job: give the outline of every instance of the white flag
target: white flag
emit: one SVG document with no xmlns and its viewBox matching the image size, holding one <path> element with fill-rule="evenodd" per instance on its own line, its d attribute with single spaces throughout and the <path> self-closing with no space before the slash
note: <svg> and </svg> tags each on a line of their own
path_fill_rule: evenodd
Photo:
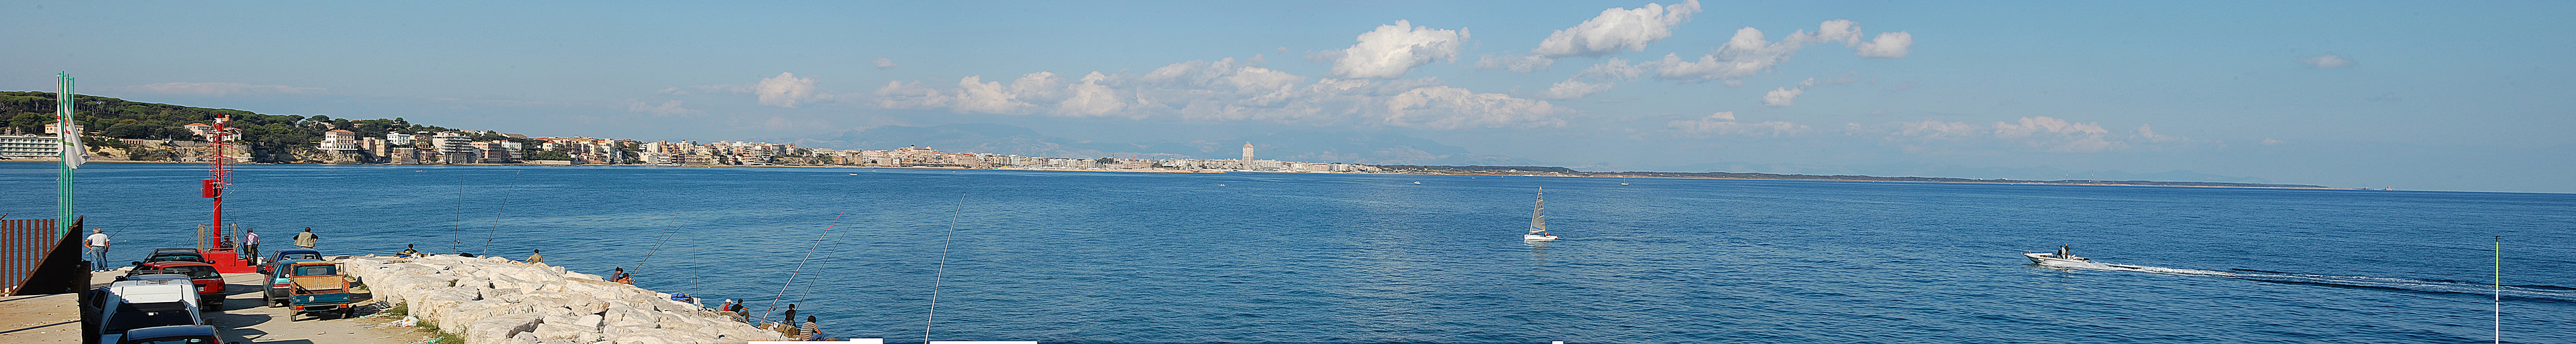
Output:
<svg viewBox="0 0 2576 344">
<path fill-rule="evenodd" d="M 75 169 L 85 162 L 86 152 L 80 141 L 81 135 L 75 124 L 72 107 L 74 97 L 72 91 L 72 79 L 65 74 L 62 78 L 62 90 L 58 94 L 58 113 L 57 136 L 60 142 L 61 161 L 66 167 Z"/>
</svg>

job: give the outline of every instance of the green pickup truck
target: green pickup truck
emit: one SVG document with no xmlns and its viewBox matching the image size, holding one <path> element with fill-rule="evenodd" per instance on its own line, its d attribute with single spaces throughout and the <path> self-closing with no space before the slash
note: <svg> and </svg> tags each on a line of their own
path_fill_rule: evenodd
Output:
<svg viewBox="0 0 2576 344">
<path fill-rule="evenodd" d="M 336 313 L 341 318 L 347 318 L 355 312 L 350 289 L 350 277 L 343 274 L 341 263 L 328 261 L 299 261 L 283 265 L 284 273 L 274 276 L 271 283 L 289 285 L 288 305 L 295 311 L 289 317 L 289 321 L 301 321 L 294 316 L 306 313 Z"/>
</svg>

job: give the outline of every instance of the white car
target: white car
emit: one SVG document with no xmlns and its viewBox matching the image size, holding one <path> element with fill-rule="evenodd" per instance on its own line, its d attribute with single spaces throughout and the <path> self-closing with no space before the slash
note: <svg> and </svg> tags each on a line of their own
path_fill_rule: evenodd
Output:
<svg viewBox="0 0 2576 344">
<path fill-rule="evenodd" d="M 94 299 L 99 312 L 98 343 L 118 343 L 128 330 L 177 325 L 203 326 L 208 324 L 199 312 L 201 308 L 195 285 L 187 276 L 167 274 L 137 276 L 114 283 L 97 291 L 102 293 Z"/>
</svg>

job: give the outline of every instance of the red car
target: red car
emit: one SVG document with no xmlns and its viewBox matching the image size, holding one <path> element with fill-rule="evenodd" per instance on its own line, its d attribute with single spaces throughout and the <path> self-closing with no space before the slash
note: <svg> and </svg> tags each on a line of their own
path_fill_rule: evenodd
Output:
<svg viewBox="0 0 2576 344">
<path fill-rule="evenodd" d="M 195 285 L 202 304 L 208 305 L 208 309 L 219 309 L 225 290 L 224 280 L 211 264 L 188 261 L 161 261 L 157 262 L 140 263 L 128 273 L 127 277 L 151 274 L 175 274 L 187 276 Z"/>
</svg>

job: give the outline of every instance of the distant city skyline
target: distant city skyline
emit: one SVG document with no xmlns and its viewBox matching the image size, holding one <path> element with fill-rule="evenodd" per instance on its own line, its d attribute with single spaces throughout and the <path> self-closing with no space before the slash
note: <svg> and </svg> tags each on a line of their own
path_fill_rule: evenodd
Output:
<svg viewBox="0 0 2576 344">
<path fill-rule="evenodd" d="M 1608 171 L 1827 173 L 2017 179 L 2072 174 L 2173 176 L 2408 190 L 2576 192 L 2576 113 L 2576 88 L 2559 58 L 2574 52 L 2565 2 L 2433 3 L 1932 3 L 1591 1 L 1577 2 L 951 3 L 633 4 L 600 2 L 427 4 L 19 3 L 0 43 L 20 48 L 0 68 L 0 90 L 51 91 L 58 71 L 81 78 L 80 94 L 265 113 L 381 118 L 532 135 L 668 140 L 865 143 L 893 135 L 924 141 L 982 139 L 993 147 L 1226 158 L 1233 142 L 1262 139 L 1261 155 L 1308 161 L 1533 164 Z"/>
</svg>

